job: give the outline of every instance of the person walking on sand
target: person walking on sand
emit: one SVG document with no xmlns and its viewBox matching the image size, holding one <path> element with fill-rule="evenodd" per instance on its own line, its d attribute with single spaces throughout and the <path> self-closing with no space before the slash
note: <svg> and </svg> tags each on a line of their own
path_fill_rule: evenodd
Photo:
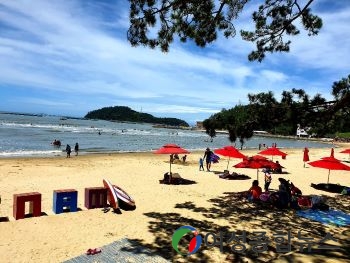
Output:
<svg viewBox="0 0 350 263">
<path fill-rule="evenodd" d="M 207 160 L 206 161 L 206 165 L 207 171 L 210 171 L 211 165 L 211 160 L 213 153 L 209 148 L 207 148 L 204 154 L 203 159 Z"/>
<path fill-rule="evenodd" d="M 199 161 L 199 171 L 204 171 L 203 160 L 203 158 L 200 158 Z"/>
<path fill-rule="evenodd" d="M 70 158 L 71 150 L 71 148 L 69 144 L 67 144 L 66 148 L 67 158 Z"/>
<path fill-rule="evenodd" d="M 77 157 L 78 155 L 79 149 L 79 145 L 80 144 L 76 143 L 74 148 L 76 155 Z"/>
</svg>

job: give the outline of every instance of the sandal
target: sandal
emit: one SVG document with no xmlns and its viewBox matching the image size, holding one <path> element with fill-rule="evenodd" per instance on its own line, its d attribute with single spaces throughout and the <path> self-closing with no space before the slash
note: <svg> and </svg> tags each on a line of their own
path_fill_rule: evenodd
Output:
<svg viewBox="0 0 350 263">
<path fill-rule="evenodd" d="M 95 255 L 96 254 L 101 253 L 102 250 L 100 248 L 96 248 L 92 250 L 91 255 Z"/>
<path fill-rule="evenodd" d="M 106 213 L 111 210 L 110 209 L 109 207 L 108 207 L 106 208 L 105 209 L 104 207 L 103 212 Z"/>
<path fill-rule="evenodd" d="M 86 252 L 86 255 L 91 255 L 94 250 L 94 249 L 89 248 Z"/>
</svg>

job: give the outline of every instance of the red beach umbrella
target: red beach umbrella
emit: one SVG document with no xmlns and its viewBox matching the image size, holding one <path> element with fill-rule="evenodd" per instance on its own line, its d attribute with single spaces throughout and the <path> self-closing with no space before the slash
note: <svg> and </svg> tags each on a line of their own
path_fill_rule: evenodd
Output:
<svg viewBox="0 0 350 263">
<path fill-rule="evenodd" d="M 333 157 L 324 157 L 320 159 L 322 160 L 313 161 L 308 163 L 310 166 L 321 168 L 328 169 L 328 179 L 327 183 L 328 185 L 329 181 L 330 170 L 341 170 L 350 171 L 350 167 L 344 164 L 337 159 Z"/>
<path fill-rule="evenodd" d="M 273 147 L 269 148 L 258 153 L 262 155 L 267 155 L 272 156 L 272 160 L 273 160 L 273 156 L 283 156 L 281 157 L 285 158 L 287 154 L 279 150 L 280 149 L 276 147 Z"/>
<path fill-rule="evenodd" d="M 349 154 L 349 160 L 350 158 L 350 148 L 348 149 L 346 149 L 342 151 L 339 152 L 341 153 L 345 153 Z"/>
<path fill-rule="evenodd" d="M 350 148 L 348 149 L 346 149 L 342 151 L 339 152 L 341 153 L 346 153 L 350 154 Z"/>
<path fill-rule="evenodd" d="M 229 157 L 229 159 L 227 164 L 227 168 L 228 170 L 228 166 L 230 161 L 231 156 L 233 158 L 245 158 L 246 156 L 242 154 L 239 150 L 232 146 L 225 146 L 225 147 L 214 150 L 214 153 L 227 157 Z"/>
<path fill-rule="evenodd" d="M 323 157 L 320 159 L 332 162 L 342 162 L 340 160 L 331 156 L 329 157 Z"/>
<path fill-rule="evenodd" d="M 233 166 L 233 167 L 238 168 L 242 168 L 257 169 L 257 180 L 258 180 L 258 174 L 259 170 L 258 169 L 263 168 L 275 169 L 278 168 L 278 165 L 272 161 L 265 159 L 257 159 L 260 158 L 255 156 L 249 158 L 247 158 L 241 162 Z M 264 158 L 266 157 L 261 157 Z"/>
<path fill-rule="evenodd" d="M 248 156 L 244 159 L 247 160 L 248 160 L 248 159 L 252 161 L 252 160 L 256 161 L 269 160 L 265 157 L 260 155 L 256 155 L 249 157 Z"/>
<path fill-rule="evenodd" d="M 190 152 L 186 150 L 175 144 L 166 144 L 154 152 L 156 154 L 179 154 L 190 153 Z M 170 174 L 171 172 L 171 161 L 170 163 Z"/>
<path fill-rule="evenodd" d="M 308 155 L 309 151 L 309 150 L 306 146 L 304 149 L 303 161 L 304 163 L 304 169 L 305 167 L 305 162 L 307 162 L 311 159 L 309 159 L 309 153 Z"/>
</svg>

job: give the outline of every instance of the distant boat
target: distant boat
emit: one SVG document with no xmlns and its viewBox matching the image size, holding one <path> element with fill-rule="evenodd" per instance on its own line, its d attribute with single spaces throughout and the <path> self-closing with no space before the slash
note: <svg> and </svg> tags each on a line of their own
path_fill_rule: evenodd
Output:
<svg viewBox="0 0 350 263">
<path fill-rule="evenodd" d="M 60 120 L 67 120 L 67 118 L 63 117 L 61 117 Z"/>
</svg>

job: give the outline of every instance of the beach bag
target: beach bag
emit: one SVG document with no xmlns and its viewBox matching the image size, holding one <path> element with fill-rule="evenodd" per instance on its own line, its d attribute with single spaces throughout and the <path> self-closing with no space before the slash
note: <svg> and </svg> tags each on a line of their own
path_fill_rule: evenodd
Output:
<svg viewBox="0 0 350 263">
<path fill-rule="evenodd" d="M 325 205 L 325 201 L 323 197 L 319 196 L 313 196 L 311 202 L 312 200 L 312 209 L 318 209 L 322 211 L 328 211 L 329 209 L 329 207 L 326 203 Z"/>
<path fill-rule="evenodd" d="M 269 200 L 270 194 L 268 193 L 262 193 L 260 196 L 260 200 L 264 202 L 267 202 Z"/>
<path fill-rule="evenodd" d="M 299 197 L 298 200 L 298 205 L 304 207 L 310 207 L 312 206 L 311 201 L 308 197 Z"/>
<path fill-rule="evenodd" d="M 312 196 L 312 199 L 311 200 L 312 206 L 317 205 L 323 203 L 324 203 L 324 199 L 320 196 Z"/>
<path fill-rule="evenodd" d="M 350 188 L 346 187 L 345 186 L 341 193 L 343 195 L 350 195 Z"/>
</svg>

